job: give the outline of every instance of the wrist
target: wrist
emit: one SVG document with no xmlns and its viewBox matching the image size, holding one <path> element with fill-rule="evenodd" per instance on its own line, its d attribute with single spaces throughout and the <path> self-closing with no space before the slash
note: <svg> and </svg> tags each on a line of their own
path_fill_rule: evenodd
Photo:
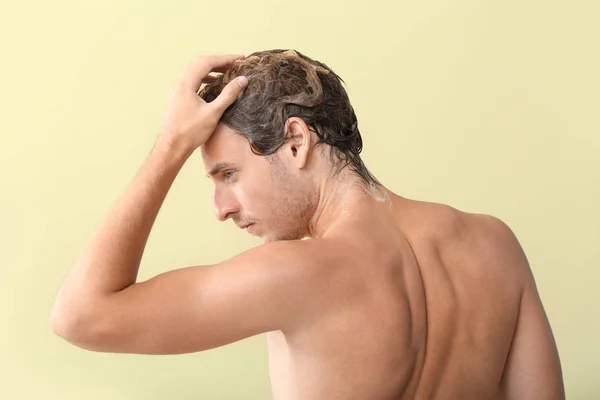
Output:
<svg viewBox="0 0 600 400">
<path fill-rule="evenodd" d="M 161 153 L 165 153 L 169 155 L 169 157 L 175 160 L 185 161 L 192 155 L 196 148 L 197 147 L 192 146 L 181 141 L 169 140 L 165 135 L 161 135 L 156 142 L 153 151 L 157 151 Z"/>
</svg>

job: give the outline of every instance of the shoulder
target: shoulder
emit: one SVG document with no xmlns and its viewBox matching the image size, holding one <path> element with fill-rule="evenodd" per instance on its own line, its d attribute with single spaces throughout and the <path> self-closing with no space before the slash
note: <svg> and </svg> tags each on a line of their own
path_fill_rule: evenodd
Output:
<svg viewBox="0 0 600 400">
<path fill-rule="evenodd" d="M 443 252 L 453 253 L 455 259 L 460 255 L 464 256 L 463 260 L 470 259 L 482 264 L 491 265 L 500 265 L 504 268 L 512 269 L 525 279 L 530 273 L 529 265 L 522 246 L 513 229 L 504 221 L 498 217 L 488 214 L 463 211 L 446 204 L 429 202 L 416 202 L 414 206 L 416 210 L 414 219 L 421 236 L 435 241 Z"/>
<path fill-rule="evenodd" d="M 516 250 L 516 245 L 518 245 L 518 241 L 513 231 L 506 222 L 495 216 L 482 213 L 476 213 L 460 210 L 447 204 L 427 202 L 420 202 L 419 207 L 423 210 L 420 214 L 426 222 L 423 226 L 427 229 L 430 234 L 434 234 L 447 241 L 452 241 L 454 245 L 460 242 L 471 244 L 475 242 L 492 244 L 498 248 L 505 250 Z"/>
<path fill-rule="evenodd" d="M 274 268 L 283 273 L 288 273 L 294 271 L 305 271 L 320 265 L 325 261 L 327 255 L 325 251 L 326 248 L 320 240 L 284 240 L 267 243 L 258 246 L 241 253 L 230 260 L 232 262 L 264 267 L 265 268 Z"/>
<path fill-rule="evenodd" d="M 308 240 L 295 240 L 272 242 L 252 248 L 218 264 L 203 268 L 203 297 L 212 296 L 228 303 L 232 309 L 243 309 L 256 320 L 265 321 L 265 325 L 271 330 L 275 329 L 288 332 L 298 329 L 317 314 L 322 306 L 320 299 L 322 288 L 318 283 L 322 278 L 318 275 L 327 268 L 321 268 L 323 258 L 318 249 L 319 243 L 312 243 Z M 248 324 L 254 323 L 248 320 Z"/>
<path fill-rule="evenodd" d="M 481 241 L 488 243 L 490 247 L 496 248 L 506 254 L 509 254 L 515 257 L 525 257 L 523 249 L 513 229 L 505 222 L 498 217 L 486 214 L 469 214 L 469 225 L 473 231 L 472 234 L 481 238 Z"/>
<path fill-rule="evenodd" d="M 320 240 L 288 240 L 267 243 L 245 251 L 222 263 L 220 267 L 231 268 L 233 274 L 243 274 L 251 277 L 252 281 L 259 282 L 268 291 L 291 294 L 295 293 L 299 296 L 305 296 L 315 287 L 314 282 L 322 278 L 323 273 L 327 270 L 326 266 L 331 257 L 330 252 Z"/>
<path fill-rule="evenodd" d="M 462 217 L 463 221 L 464 237 L 466 246 L 476 252 L 479 259 L 483 264 L 496 267 L 498 270 L 503 272 L 510 281 L 524 283 L 531 281 L 532 275 L 529 263 L 523 247 L 513 229 L 504 221 L 498 217 L 487 214 L 469 214 L 465 213 Z"/>
<path fill-rule="evenodd" d="M 410 200 L 404 199 L 401 204 L 403 225 L 405 232 L 410 236 L 429 241 L 430 240 L 442 245 L 454 242 L 466 234 L 472 228 L 473 220 L 472 215 L 446 204 L 433 202 Z"/>
</svg>

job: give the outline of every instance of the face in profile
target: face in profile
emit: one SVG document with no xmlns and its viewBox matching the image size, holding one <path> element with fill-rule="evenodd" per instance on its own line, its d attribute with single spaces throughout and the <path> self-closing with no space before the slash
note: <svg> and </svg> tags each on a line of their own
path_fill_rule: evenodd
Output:
<svg viewBox="0 0 600 400">
<path fill-rule="evenodd" d="M 308 224 L 314 208 L 311 199 L 310 183 L 301 178 L 297 171 L 290 171 L 280 159 L 278 153 L 272 156 L 264 156 L 253 153 L 246 137 L 233 130 L 223 123 L 219 123 L 215 131 L 201 149 L 204 165 L 208 175 L 214 185 L 214 210 L 219 221 L 230 219 L 240 228 L 246 228 L 249 233 L 261 237 L 264 242 L 299 239 L 308 234 Z"/>
</svg>

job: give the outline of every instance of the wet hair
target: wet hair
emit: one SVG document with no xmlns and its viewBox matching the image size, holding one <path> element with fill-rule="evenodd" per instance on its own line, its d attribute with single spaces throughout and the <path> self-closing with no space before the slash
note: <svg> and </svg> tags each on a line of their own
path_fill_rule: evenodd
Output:
<svg viewBox="0 0 600 400">
<path fill-rule="evenodd" d="M 199 96 L 208 102 L 213 101 L 230 81 L 242 75 L 248 78 L 249 83 L 242 94 L 224 113 L 220 121 L 232 129 L 247 137 L 252 150 L 255 154 L 266 156 L 273 155 L 288 139 L 285 124 L 289 117 L 300 117 L 319 138 L 318 144 L 324 143 L 331 146 L 331 162 L 338 174 L 346 165 L 359 176 L 364 183 L 371 186 L 380 184 L 377 180 L 367 169 L 360 156 L 362 149 L 362 140 L 356 115 L 342 84 L 343 80 L 326 65 L 310 58 L 297 51 L 277 49 L 253 53 L 244 59 L 236 61 L 225 73 L 199 91 Z"/>
</svg>

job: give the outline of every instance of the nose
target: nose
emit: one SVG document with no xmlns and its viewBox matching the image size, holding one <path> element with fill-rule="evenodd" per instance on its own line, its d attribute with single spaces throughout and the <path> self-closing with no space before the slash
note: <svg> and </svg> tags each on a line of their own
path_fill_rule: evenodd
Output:
<svg viewBox="0 0 600 400">
<path fill-rule="evenodd" d="M 239 207 L 235 201 L 234 202 L 232 198 L 222 191 L 215 189 L 214 198 L 214 207 L 216 216 L 219 221 L 225 221 L 233 215 L 239 212 Z"/>
</svg>

